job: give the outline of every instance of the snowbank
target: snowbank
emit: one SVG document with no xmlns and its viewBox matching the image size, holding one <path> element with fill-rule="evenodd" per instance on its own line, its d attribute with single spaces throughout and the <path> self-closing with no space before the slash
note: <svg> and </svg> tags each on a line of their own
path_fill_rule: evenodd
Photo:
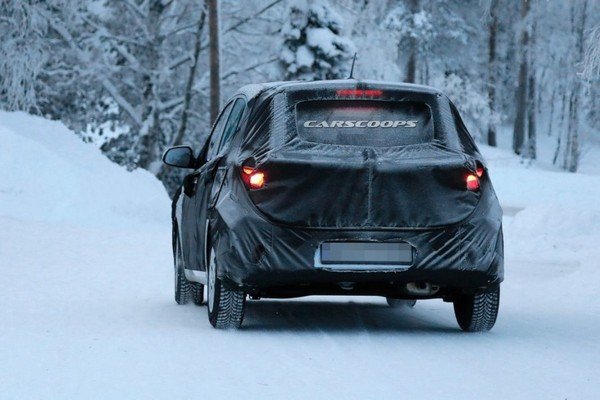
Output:
<svg viewBox="0 0 600 400">
<path fill-rule="evenodd" d="M 542 167 L 535 165 L 524 165 L 520 159 L 509 151 L 485 146 L 480 146 L 486 160 L 495 189 L 505 212 L 505 244 L 507 272 L 509 276 L 514 265 L 525 266 L 531 274 L 535 268 L 541 277 L 545 272 L 550 275 L 552 268 L 573 271 L 583 266 L 587 267 L 584 273 L 595 273 L 600 263 L 600 249 L 597 245 L 600 241 L 600 175 L 567 173 L 550 167 Z"/>
<path fill-rule="evenodd" d="M 151 174 L 142 170 L 130 172 L 108 160 L 95 146 L 84 143 L 61 123 L 18 112 L 13 113 L 0 111 L 0 168 L 2 178 L 0 182 L 0 216 L 44 222 L 64 222 L 88 226 L 135 226 L 168 222 L 170 210 L 168 196 L 161 183 Z"/>
<path fill-rule="evenodd" d="M 600 204 L 597 199 L 600 199 L 600 176 L 592 174 L 570 173 L 549 166 L 525 165 L 521 159 L 510 151 L 482 145 L 478 145 L 484 156 L 497 193 L 503 206 L 523 208 L 533 205 L 548 204 L 548 203 L 566 206 L 572 209 L 600 210 Z"/>
</svg>

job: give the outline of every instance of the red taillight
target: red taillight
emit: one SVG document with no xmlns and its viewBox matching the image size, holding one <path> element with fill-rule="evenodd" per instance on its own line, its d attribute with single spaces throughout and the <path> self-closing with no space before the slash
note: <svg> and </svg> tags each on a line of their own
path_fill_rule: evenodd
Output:
<svg viewBox="0 0 600 400">
<path fill-rule="evenodd" d="M 481 178 L 483 176 L 484 172 L 484 168 L 482 166 L 478 166 L 476 169 L 476 173 L 477 177 Z"/>
<path fill-rule="evenodd" d="M 466 186 L 468 190 L 474 191 L 479 189 L 480 188 L 480 184 L 478 176 L 474 174 L 468 174 L 466 178 Z"/>
<path fill-rule="evenodd" d="M 381 96 L 383 92 L 381 90 L 369 89 L 341 89 L 336 92 L 337 96 L 350 97 L 377 97 Z"/>
<path fill-rule="evenodd" d="M 264 187 L 265 183 L 265 173 L 259 170 L 257 170 L 251 167 L 242 167 L 242 179 L 248 188 L 252 190 L 260 189 Z"/>
</svg>

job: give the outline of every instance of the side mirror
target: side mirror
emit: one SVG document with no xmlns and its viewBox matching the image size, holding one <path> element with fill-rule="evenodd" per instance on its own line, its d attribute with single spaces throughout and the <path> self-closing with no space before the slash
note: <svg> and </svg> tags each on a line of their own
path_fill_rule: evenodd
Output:
<svg viewBox="0 0 600 400">
<path fill-rule="evenodd" d="M 188 146 L 175 146 L 177 147 L 172 147 L 166 150 L 162 157 L 162 161 L 167 165 L 180 168 L 196 168 L 196 161 L 194 157 L 193 150 Z"/>
</svg>

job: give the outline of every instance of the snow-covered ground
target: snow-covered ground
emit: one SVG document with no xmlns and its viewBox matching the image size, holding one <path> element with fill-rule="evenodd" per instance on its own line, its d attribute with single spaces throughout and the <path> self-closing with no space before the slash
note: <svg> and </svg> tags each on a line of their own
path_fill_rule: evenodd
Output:
<svg viewBox="0 0 600 400">
<path fill-rule="evenodd" d="M 487 334 L 464 334 L 457 328 L 451 305 L 438 300 L 421 302 L 412 310 L 388 309 L 383 299 L 320 297 L 283 301 L 265 300 L 249 302 L 243 330 L 235 332 L 215 331 L 208 323 L 205 307 L 177 306 L 172 299 L 169 200 L 160 183 L 143 171 L 130 173 L 105 160 L 94 146 L 84 144 L 60 124 L 21 114 L 0 112 L 0 399 L 153 399 L 214 398 L 273 399 L 395 399 L 399 398 L 478 399 L 597 399 L 600 395 L 600 176 L 593 174 L 569 174 L 542 167 L 525 167 L 507 151 L 484 148 L 495 186 L 505 210 L 506 278 L 502 288 L 501 311 L 496 327 Z"/>
</svg>

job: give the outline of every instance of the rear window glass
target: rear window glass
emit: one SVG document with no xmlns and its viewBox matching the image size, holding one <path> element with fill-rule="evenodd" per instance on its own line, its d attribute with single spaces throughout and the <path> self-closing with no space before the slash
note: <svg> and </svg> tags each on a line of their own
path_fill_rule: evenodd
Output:
<svg viewBox="0 0 600 400">
<path fill-rule="evenodd" d="M 305 141 L 320 143 L 362 146 L 401 146 L 431 142 L 434 138 L 434 132 L 430 108 L 424 103 L 406 101 L 402 102 L 362 100 L 317 100 L 300 102 L 296 107 L 296 119 L 299 136 Z"/>
</svg>

